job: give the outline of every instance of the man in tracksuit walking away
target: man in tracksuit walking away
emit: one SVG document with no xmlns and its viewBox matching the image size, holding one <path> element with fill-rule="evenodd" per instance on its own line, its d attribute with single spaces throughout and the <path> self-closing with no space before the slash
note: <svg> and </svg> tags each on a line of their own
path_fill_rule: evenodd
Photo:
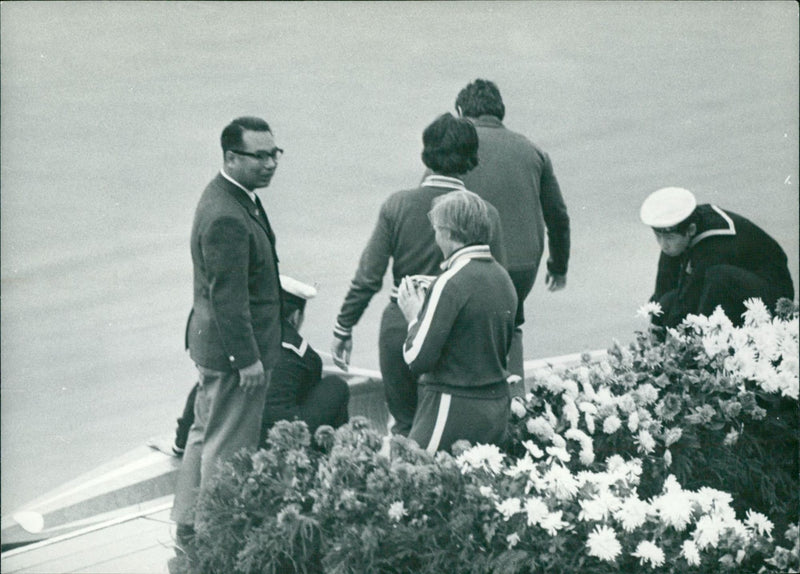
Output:
<svg viewBox="0 0 800 574">
<path fill-rule="evenodd" d="M 501 444 L 504 440 L 510 405 L 507 357 L 514 331 L 517 298 L 514 286 L 507 272 L 492 256 L 487 242 L 490 234 L 489 210 L 486 203 L 470 191 L 455 191 L 436 199 L 430 215 L 436 241 L 446 259 L 442 266 L 445 271 L 425 290 L 407 278 L 399 286 L 398 303 L 410 325 L 404 347 L 404 358 L 412 372 L 420 376 L 419 403 L 409 436 L 428 451 L 447 450 L 458 440 L 465 439 L 473 443 Z"/>
<path fill-rule="evenodd" d="M 448 113 L 439 117 L 424 130 L 422 160 L 431 171 L 418 188 L 396 192 L 389 196 L 381 207 L 376 225 L 360 259 L 359 265 L 336 321 L 331 351 L 336 365 L 347 370 L 352 349 L 352 330 L 366 309 L 372 297 L 380 290 L 388 264 L 392 260 L 393 290 L 382 316 L 379 339 L 380 367 L 388 408 L 395 421 L 391 431 L 396 434 L 408 435 L 417 405 L 417 391 L 416 376 L 410 372 L 403 359 L 402 347 L 407 333 L 407 322 L 397 305 L 397 288 L 404 277 L 418 275 L 429 276 L 438 275 L 443 256 L 434 239 L 434 233 L 427 216 L 434 198 L 465 187 L 459 177 L 477 165 L 478 137 L 474 126 L 466 120 L 456 118 Z M 502 238 L 497 210 L 490 208 L 493 227 L 492 248 L 494 254 L 502 259 Z"/>
</svg>

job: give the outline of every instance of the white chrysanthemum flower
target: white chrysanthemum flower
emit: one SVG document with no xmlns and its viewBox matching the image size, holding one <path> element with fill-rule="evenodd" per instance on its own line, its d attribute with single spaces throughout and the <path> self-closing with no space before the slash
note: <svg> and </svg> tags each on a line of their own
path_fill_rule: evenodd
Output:
<svg viewBox="0 0 800 574">
<path fill-rule="evenodd" d="M 594 400 L 597 405 L 602 409 L 609 409 L 611 410 L 606 412 L 615 411 L 614 406 L 616 402 L 616 398 L 611 392 L 608 388 L 603 386 L 598 389 L 595 395 Z"/>
<path fill-rule="evenodd" d="M 592 438 L 585 433 L 579 429 L 571 428 L 564 433 L 564 437 L 568 440 L 572 440 L 576 441 L 580 444 L 581 448 L 591 448 L 593 444 Z"/>
<path fill-rule="evenodd" d="M 479 487 L 479 491 L 481 495 L 487 498 L 494 499 L 498 498 L 497 497 L 492 487 L 490 486 L 484 486 L 486 485 Z"/>
<path fill-rule="evenodd" d="M 644 454 L 649 454 L 653 452 L 655 448 L 656 444 L 654 439 L 650 432 L 646 430 L 640 430 L 636 437 L 634 441 L 637 445 L 638 451 Z"/>
<path fill-rule="evenodd" d="M 595 454 L 592 448 L 582 449 L 579 453 L 579 460 L 583 466 L 589 466 L 593 464 L 595 460 Z"/>
<path fill-rule="evenodd" d="M 705 332 L 708 328 L 709 322 L 709 318 L 703 315 L 687 314 L 682 323 L 687 326 L 693 329 L 697 333 L 701 333 Z"/>
<path fill-rule="evenodd" d="M 649 562 L 650 566 L 654 568 L 662 566 L 665 561 L 665 555 L 662 549 L 652 542 L 645 540 L 639 543 L 636 550 L 632 555 L 632 556 L 640 558 L 640 564 L 643 565 Z"/>
<path fill-rule="evenodd" d="M 710 487 L 701 487 L 692 495 L 693 499 L 700 504 L 701 508 L 704 513 L 716 512 L 719 513 L 725 509 L 729 509 L 733 499 L 730 494 Z"/>
<path fill-rule="evenodd" d="M 629 461 L 625 461 L 620 455 L 612 455 L 605 460 L 608 473 L 615 477 L 615 480 L 622 480 L 631 485 L 635 485 L 639 483 L 642 472 L 642 461 L 639 459 L 633 459 Z"/>
<path fill-rule="evenodd" d="M 701 562 L 701 558 L 697 546 L 693 540 L 685 540 L 682 545 L 681 551 L 681 555 L 686 559 L 687 563 L 691 566 L 698 566 Z"/>
<path fill-rule="evenodd" d="M 617 398 L 617 405 L 620 410 L 624 413 L 632 413 L 637 410 L 637 406 L 635 401 L 633 397 L 630 393 L 626 393 L 618 397 Z"/>
<path fill-rule="evenodd" d="M 520 499 L 515 497 L 511 497 L 495 505 L 497 511 L 502 515 L 504 520 L 506 521 L 516 514 L 521 512 L 522 508 Z"/>
<path fill-rule="evenodd" d="M 594 521 L 596 522 L 605 521 L 609 516 L 613 512 L 621 506 L 621 500 L 606 489 L 602 489 L 594 498 L 580 501 L 581 510 L 579 514 L 579 519 L 583 521 Z"/>
<path fill-rule="evenodd" d="M 648 319 L 652 316 L 656 317 L 663 314 L 663 310 L 661 306 L 658 302 L 652 301 L 639 307 L 639 308 L 636 312 L 636 316 L 643 318 Z"/>
<path fill-rule="evenodd" d="M 552 464 L 545 474 L 543 478 L 546 484 L 546 488 L 560 500 L 569 500 L 577 493 L 578 487 L 576 480 L 568 469 L 558 464 Z"/>
<path fill-rule="evenodd" d="M 526 407 L 522 401 L 519 397 L 514 397 L 511 402 L 510 407 L 512 413 L 518 418 L 523 418 L 527 413 Z"/>
<path fill-rule="evenodd" d="M 720 536 L 725 526 L 723 521 L 718 517 L 710 515 L 704 515 L 697 521 L 695 531 L 693 535 L 695 543 L 700 550 L 702 550 L 708 547 L 716 548 L 719 543 Z"/>
<path fill-rule="evenodd" d="M 563 396 L 571 398 L 574 400 L 580 393 L 580 389 L 577 382 L 570 379 L 566 379 L 563 383 Z"/>
<path fill-rule="evenodd" d="M 547 531 L 550 536 L 556 536 L 560 530 L 569 524 L 561 519 L 562 515 L 562 510 L 558 511 L 549 513 L 539 521 L 540 526 Z"/>
<path fill-rule="evenodd" d="M 530 454 L 535 458 L 542 458 L 544 455 L 544 453 L 533 441 L 527 440 L 522 442 L 523 445 Z"/>
<path fill-rule="evenodd" d="M 526 423 L 526 428 L 529 433 L 543 440 L 550 440 L 553 436 L 555 431 L 552 426 L 545 417 L 540 416 L 538 417 L 528 419 Z"/>
<path fill-rule="evenodd" d="M 682 435 L 682 429 L 679 427 L 671 427 L 664 432 L 664 438 L 665 446 L 668 447 L 677 442 L 681 439 Z"/>
<path fill-rule="evenodd" d="M 747 310 L 742 314 L 745 326 L 754 326 L 763 324 L 771 321 L 772 317 L 767 307 L 760 298 L 749 298 L 744 301 L 744 305 Z"/>
<path fill-rule="evenodd" d="M 541 499 L 537 497 L 530 497 L 525 502 L 524 509 L 527 515 L 527 525 L 532 526 L 539 524 L 541 520 L 549 514 L 549 510 L 545 502 Z"/>
<path fill-rule="evenodd" d="M 724 438 L 723 443 L 726 446 L 731 446 L 735 445 L 738 440 L 739 436 L 739 432 L 735 429 L 731 429 Z"/>
<path fill-rule="evenodd" d="M 713 358 L 722 352 L 728 350 L 728 344 L 727 337 L 723 338 L 716 334 L 711 334 L 703 337 L 701 341 L 705 353 L 709 358 Z"/>
<path fill-rule="evenodd" d="M 554 434 L 551 438 L 552 443 L 554 447 L 564 449 L 567 445 L 566 440 L 562 436 L 558 434 Z"/>
<path fill-rule="evenodd" d="M 570 398 L 565 398 L 564 402 L 563 415 L 569 423 L 571 428 L 575 428 L 578 426 L 580 418 L 580 414 L 578 409 L 574 401 Z"/>
<path fill-rule="evenodd" d="M 603 423 L 603 432 L 607 434 L 612 434 L 616 432 L 620 427 L 622 423 L 618 416 L 612 414 L 605 419 Z"/>
<path fill-rule="evenodd" d="M 530 476 L 537 473 L 536 462 L 531 457 L 529 453 L 527 453 L 522 457 L 517 459 L 512 466 L 505 471 L 505 474 L 512 477 L 523 475 Z"/>
<path fill-rule="evenodd" d="M 798 376 L 786 371 L 781 371 L 778 375 L 778 381 L 777 385 L 782 395 L 797 401 L 800 390 L 800 382 Z"/>
<path fill-rule="evenodd" d="M 763 360 L 770 361 L 774 361 L 778 359 L 781 354 L 781 349 L 779 341 L 779 334 L 770 322 L 755 328 L 740 331 L 738 332 L 749 331 L 749 337 L 752 341 L 757 351 L 758 356 Z"/>
<path fill-rule="evenodd" d="M 622 501 L 621 505 L 614 513 L 614 517 L 619 521 L 626 532 L 631 532 L 643 525 L 647 518 L 648 513 L 651 511 L 650 504 L 642 500 L 635 496 L 630 496 Z"/>
<path fill-rule="evenodd" d="M 718 305 L 712 314 L 708 319 L 708 325 L 707 329 L 712 332 L 727 333 L 733 329 L 733 325 L 731 321 L 725 313 L 722 307 Z"/>
<path fill-rule="evenodd" d="M 403 517 L 407 516 L 407 511 L 404 506 L 404 501 L 396 501 L 391 504 L 388 510 L 388 515 L 390 519 L 399 522 Z"/>
<path fill-rule="evenodd" d="M 638 411 L 634 411 L 630 413 L 628 420 L 628 428 L 631 432 L 635 432 L 638 430 L 640 421 Z"/>
<path fill-rule="evenodd" d="M 607 471 L 614 473 L 620 471 L 624 471 L 626 465 L 626 461 L 621 455 L 617 454 L 613 454 L 605 460 Z"/>
<path fill-rule="evenodd" d="M 613 562 L 622 551 L 621 545 L 617 539 L 614 531 L 607 526 L 602 526 L 598 525 L 589 535 L 587 540 L 588 554 L 590 555 L 609 562 Z"/>
<path fill-rule="evenodd" d="M 641 404 L 648 405 L 657 401 L 659 396 L 659 391 L 651 383 L 645 383 L 638 386 L 634 392 L 634 394 L 638 397 Z"/>
<path fill-rule="evenodd" d="M 513 549 L 520 541 L 520 537 L 518 533 L 514 532 L 506 537 L 507 542 L 508 546 L 509 549 Z"/>
<path fill-rule="evenodd" d="M 664 493 L 654 498 L 651 505 L 653 509 L 664 523 L 678 531 L 683 531 L 691 521 L 693 510 L 693 500 L 692 493 L 684 491 L 674 480 L 674 476 L 670 475 L 665 484 Z M 672 478 L 675 486 L 669 486 L 670 482 Z"/>
<path fill-rule="evenodd" d="M 597 408 L 592 402 L 582 401 L 578 406 L 581 412 L 593 414 L 597 414 Z"/>
<path fill-rule="evenodd" d="M 758 534 L 764 536 L 771 537 L 772 532 L 774 525 L 765 515 L 755 511 L 748 510 L 746 514 L 745 525 Z"/>
<path fill-rule="evenodd" d="M 498 474 L 502 469 L 504 455 L 496 445 L 479 444 L 469 449 L 463 453 L 456 459 L 461 469 L 462 473 L 466 473 L 472 470 L 487 470 L 494 474 Z"/>
<path fill-rule="evenodd" d="M 552 446 L 550 447 L 546 447 L 546 451 L 549 456 L 553 459 L 557 459 L 563 462 L 568 462 L 571 460 L 571 456 L 569 452 L 563 447 L 558 447 Z"/>
</svg>

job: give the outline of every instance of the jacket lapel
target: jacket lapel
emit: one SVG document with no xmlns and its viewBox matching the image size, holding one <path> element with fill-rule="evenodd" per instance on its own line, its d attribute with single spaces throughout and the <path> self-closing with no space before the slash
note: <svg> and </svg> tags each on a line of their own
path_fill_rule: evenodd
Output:
<svg viewBox="0 0 800 574">
<path fill-rule="evenodd" d="M 259 201 L 258 204 L 254 203 L 244 190 L 233 184 L 220 174 L 218 174 L 217 179 L 221 187 L 234 197 L 248 214 L 252 218 L 262 227 L 269 237 L 270 241 L 274 247 L 275 236 L 265 212 Z"/>
</svg>

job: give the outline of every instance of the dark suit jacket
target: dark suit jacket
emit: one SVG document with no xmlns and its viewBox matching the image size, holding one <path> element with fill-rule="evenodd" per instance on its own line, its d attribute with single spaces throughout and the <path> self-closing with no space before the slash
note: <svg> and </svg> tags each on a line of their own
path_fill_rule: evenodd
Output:
<svg viewBox="0 0 800 574">
<path fill-rule="evenodd" d="M 205 189 L 197 206 L 191 236 L 191 249 L 194 277 L 194 300 L 186 331 L 186 343 L 193 361 L 204 367 L 222 371 L 238 370 L 261 360 L 266 370 L 276 365 L 281 352 L 280 286 L 274 237 L 267 218 L 245 192 L 219 174 Z"/>
</svg>

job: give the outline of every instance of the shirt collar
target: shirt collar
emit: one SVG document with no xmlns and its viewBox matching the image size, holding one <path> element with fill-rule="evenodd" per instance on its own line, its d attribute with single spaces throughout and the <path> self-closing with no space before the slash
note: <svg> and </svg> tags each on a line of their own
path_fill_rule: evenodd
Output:
<svg viewBox="0 0 800 574">
<path fill-rule="evenodd" d="M 458 260 L 465 259 L 480 259 L 489 260 L 493 259 L 489 245 L 471 245 L 460 248 L 456 251 L 446 260 L 441 265 L 442 270 L 446 270 L 452 267 Z"/>
<path fill-rule="evenodd" d="M 230 182 L 238 187 L 247 193 L 247 194 L 254 203 L 256 202 L 256 194 L 251 190 L 249 190 L 242 185 L 226 173 L 223 167 L 220 171 L 221 175 Z"/>
<path fill-rule="evenodd" d="M 486 115 L 482 115 L 476 118 L 471 117 L 467 119 L 477 126 L 488 127 L 503 127 L 502 120 L 493 115 L 487 114 Z"/>
<path fill-rule="evenodd" d="M 423 179 L 422 186 L 425 187 L 441 187 L 453 189 L 466 190 L 465 186 L 462 180 L 452 177 L 435 174 L 430 174 Z"/>
</svg>

